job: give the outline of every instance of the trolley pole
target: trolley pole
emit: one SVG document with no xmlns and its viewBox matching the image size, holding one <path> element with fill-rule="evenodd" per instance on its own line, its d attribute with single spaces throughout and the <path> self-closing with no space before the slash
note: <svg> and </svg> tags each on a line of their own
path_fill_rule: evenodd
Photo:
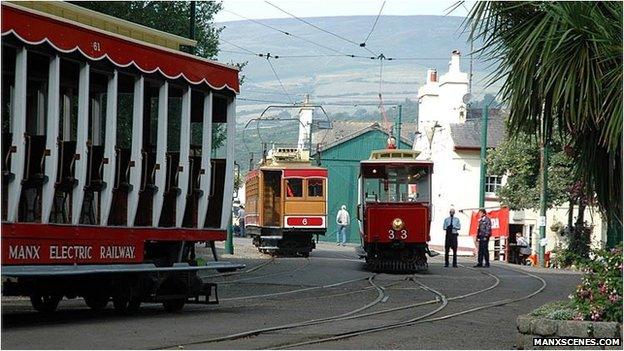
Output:
<svg viewBox="0 0 624 351">
<path fill-rule="evenodd" d="M 480 162 L 480 181 L 479 204 L 480 209 L 485 207 L 485 188 L 486 172 L 487 142 L 488 115 L 488 110 L 489 104 L 484 102 L 482 113 L 482 122 L 481 139 Z"/>
</svg>

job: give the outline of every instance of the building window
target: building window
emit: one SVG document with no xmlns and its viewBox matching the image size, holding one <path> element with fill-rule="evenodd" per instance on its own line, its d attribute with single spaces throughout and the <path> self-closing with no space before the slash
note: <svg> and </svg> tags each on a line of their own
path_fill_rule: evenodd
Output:
<svg viewBox="0 0 624 351">
<path fill-rule="evenodd" d="M 286 179 L 286 191 L 287 197 L 303 197 L 303 179 L 293 178 L 289 179 Z"/>
<path fill-rule="evenodd" d="M 495 194 L 502 186 L 502 176 L 488 176 L 486 177 L 485 190 L 486 192 Z"/>
<path fill-rule="evenodd" d="M 323 197 L 323 179 L 308 179 L 307 184 L 308 182 L 308 197 Z"/>
</svg>

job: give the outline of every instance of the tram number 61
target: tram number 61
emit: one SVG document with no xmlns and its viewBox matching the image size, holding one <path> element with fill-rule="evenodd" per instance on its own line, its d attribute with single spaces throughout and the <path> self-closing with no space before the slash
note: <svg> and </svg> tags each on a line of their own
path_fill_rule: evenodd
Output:
<svg viewBox="0 0 624 351">
<path fill-rule="evenodd" d="M 391 240 L 393 240 L 398 237 L 399 238 L 402 240 L 403 240 L 407 239 L 408 233 L 407 234 L 407 230 L 404 229 L 397 233 L 397 232 L 391 229 L 388 232 L 388 238 Z"/>
</svg>

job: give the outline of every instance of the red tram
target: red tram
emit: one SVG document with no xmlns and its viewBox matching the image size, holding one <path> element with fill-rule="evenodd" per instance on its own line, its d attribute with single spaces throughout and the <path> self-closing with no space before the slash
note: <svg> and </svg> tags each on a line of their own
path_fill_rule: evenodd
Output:
<svg viewBox="0 0 624 351">
<path fill-rule="evenodd" d="M 388 149 L 373 151 L 369 160 L 360 161 L 360 201 L 358 207 L 358 217 L 363 246 L 359 256 L 366 258 L 366 268 L 376 272 L 386 272 L 405 273 L 423 270 L 427 268 L 426 254 L 429 253 L 427 243 L 430 239 L 431 203 L 431 175 L 433 171 L 433 163 L 429 161 L 417 160 L 418 152 L 410 150 Z"/>
<path fill-rule="evenodd" d="M 138 308 L 141 302 L 162 302 L 167 310 L 180 309 L 188 301 L 211 303 L 216 295 L 216 284 L 202 282 L 197 271 L 205 269 L 233 269 L 241 266 L 225 262 L 213 262 L 198 268 L 195 259 L 195 242 L 211 242 L 216 259 L 213 242 L 225 239 L 231 207 L 236 94 L 239 88 L 237 69 L 179 51 L 181 45 L 195 45 L 194 41 L 158 31 L 62 2 L 40 2 L 10 3 L 2 2 L 2 255 L 3 295 L 30 296 L 33 306 L 39 311 L 53 311 L 62 298 L 84 297 L 86 304 L 95 309 L 105 308 L 111 298 L 116 309 L 124 312 Z"/>
</svg>

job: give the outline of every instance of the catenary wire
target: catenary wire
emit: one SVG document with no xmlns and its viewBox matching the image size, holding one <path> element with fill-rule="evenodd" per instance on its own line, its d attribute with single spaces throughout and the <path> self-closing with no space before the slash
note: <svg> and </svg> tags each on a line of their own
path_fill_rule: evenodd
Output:
<svg viewBox="0 0 624 351">
<path fill-rule="evenodd" d="M 291 104 L 295 104 L 294 103 L 290 95 L 286 90 L 284 85 L 278 75 L 269 57 L 267 57 L 267 61 L 271 69 L 279 83 L 281 87 L 288 99 Z"/>
<path fill-rule="evenodd" d="M 309 43 L 316 46 L 333 52 L 343 56 L 350 57 L 357 57 L 357 55 L 349 54 L 345 53 L 341 51 L 325 45 L 300 36 L 278 28 L 248 17 L 242 15 L 229 10 L 224 10 L 224 11 L 252 22 L 265 27 L 281 33 L 287 36 L 301 40 Z"/>
<path fill-rule="evenodd" d="M 337 38 L 362 48 L 367 51 L 373 55 L 377 56 L 377 54 L 368 48 L 364 46 L 363 47 L 358 43 L 352 40 L 338 34 L 332 32 L 316 25 L 283 9 L 276 5 L 268 1 L 264 1 L 271 6 L 301 22 L 306 24 L 318 30 L 333 36 Z"/>
<path fill-rule="evenodd" d="M 386 2 L 385 0 L 382 4 L 378 14 L 376 18 L 370 31 L 364 40 L 360 45 L 360 46 L 365 47 L 366 43 L 372 34 L 377 24 L 382 12 Z"/>
</svg>

